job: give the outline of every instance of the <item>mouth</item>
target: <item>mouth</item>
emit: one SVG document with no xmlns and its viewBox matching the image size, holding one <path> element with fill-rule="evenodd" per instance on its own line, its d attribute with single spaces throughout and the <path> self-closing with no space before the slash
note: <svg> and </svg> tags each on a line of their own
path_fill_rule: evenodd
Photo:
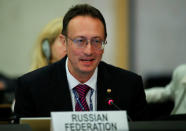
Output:
<svg viewBox="0 0 186 131">
<path fill-rule="evenodd" d="M 95 60 L 94 58 L 82 58 L 84 59 L 80 59 L 80 61 L 87 65 L 91 65 Z"/>
<path fill-rule="evenodd" d="M 96 60 L 92 58 L 93 59 L 79 59 L 84 62 L 88 62 L 91 61 L 89 62 Z"/>
</svg>

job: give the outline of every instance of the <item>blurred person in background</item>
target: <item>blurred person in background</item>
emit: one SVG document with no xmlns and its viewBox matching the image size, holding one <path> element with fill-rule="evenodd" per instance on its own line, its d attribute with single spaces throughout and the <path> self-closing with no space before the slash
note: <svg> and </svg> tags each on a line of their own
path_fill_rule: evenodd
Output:
<svg viewBox="0 0 186 131">
<path fill-rule="evenodd" d="M 0 73 L 0 122 L 3 122 L 11 120 L 11 119 L 12 114 L 13 116 L 11 107 L 13 100 L 14 102 L 15 96 L 15 90 L 17 87 L 16 81 L 16 77 L 11 77 L 4 73 Z"/>
<path fill-rule="evenodd" d="M 164 87 L 154 87 L 149 89 L 145 89 L 146 97 L 148 103 L 160 103 L 165 102 L 169 100 L 172 100 L 174 103 L 174 107 L 171 113 L 171 115 L 182 114 L 186 114 L 186 64 L 181 64 L 183 65 L 180 65 L 175 69 L 173 73 L 171 82 L 167 85 Z"/>
<path fill-rule="evenodd" d="M 60 42 L 59 35 L 61 34 L 62 26 L 62 17 L 60 17 L 55 19 L 54 19 L 47 24 L 40 33 L 37 39 L 34 49 L 33 57 L 31 67 L 31 71 L 42 67 L 55 62 L 59 60 L 65 56 L 66 54 L 66 52 L 64 46 L 63 47 L 61 40 Z"/>
<path fill-rule="evenodd" d="M 12 102 L 14 98 L 14 93 L 16 86 L 16 78 L 12 77 L 10 77 L 4 74 L 5 73 L 0 73 L 0 104 L 8 104 L 12 103 Z"/>
</svg>

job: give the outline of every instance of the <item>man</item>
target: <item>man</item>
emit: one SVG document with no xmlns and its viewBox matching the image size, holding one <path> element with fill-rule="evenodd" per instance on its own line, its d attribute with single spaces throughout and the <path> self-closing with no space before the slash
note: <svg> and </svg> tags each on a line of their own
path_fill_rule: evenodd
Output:
<svg viewBox="0 0 186 131">
<path fill-rule="evenodd" d="M 100 62 L 103 54 L 107 36 L 105 20 L 99 10 L 87 4 L 77 5 L 69 10 L 64 17 L 62 33 L 60 36 L 62 43 L 66 48 L 67 56 L 58 62 L 27 74 L 18 79 L 18 87 L 16 91 L 16 95 L 15 112 L 18 117 L 29 117 L 50 116 L 50 111 L 87 111 L 118 110 L 117 108 L 107 103 L 111 98 L 114 102 L 121 110 L 127 110 L 128 115 L 134 120 L 140 120 L 144 119 L 143 115 L 145 114 L 146 103 L 144 90 L 142 85 L 142 81 L 141 77 L 133 73 L 110 65 L 103 62 Z"/>
</svg>

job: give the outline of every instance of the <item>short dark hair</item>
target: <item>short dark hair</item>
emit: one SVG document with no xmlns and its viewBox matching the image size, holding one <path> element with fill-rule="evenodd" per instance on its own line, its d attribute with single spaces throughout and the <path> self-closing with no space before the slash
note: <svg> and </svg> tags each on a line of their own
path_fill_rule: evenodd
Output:
<svg viewBox="0 0 186 131">
<path fill-rule="evenodd" d="M 98 18 L 103 24 L 104 28 L 105 38 L 105 40 L 107 36 L 106 25 L 105 20 L 103 16 L 99 10 L 92 6 L 87 4 L 79 4 L 75 6 L 74 6 L 71 8 L 69 10 L 65 15 L 63 21 L 63 23 L 62 34 L 66 36 L 68 32 L 67 33 L 67 28 L 70 21 L 72 19 L 77 16 L 90 16 L 94 18 Z"/>
</svg>

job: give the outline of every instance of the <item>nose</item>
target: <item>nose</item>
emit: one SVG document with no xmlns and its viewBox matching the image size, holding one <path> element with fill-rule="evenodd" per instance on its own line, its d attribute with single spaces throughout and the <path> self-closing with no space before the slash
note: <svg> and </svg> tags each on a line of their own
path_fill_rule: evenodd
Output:
<svg viewBox="0 0 186 131">
<path fill-rule="evenodd" d="M 92 55 L 93 51 L 93 48 L 90 42 L 91 41 L 87 41 L 87 43 L 84 49 L 84 53 L 87 55 Z"/>
</svg>

